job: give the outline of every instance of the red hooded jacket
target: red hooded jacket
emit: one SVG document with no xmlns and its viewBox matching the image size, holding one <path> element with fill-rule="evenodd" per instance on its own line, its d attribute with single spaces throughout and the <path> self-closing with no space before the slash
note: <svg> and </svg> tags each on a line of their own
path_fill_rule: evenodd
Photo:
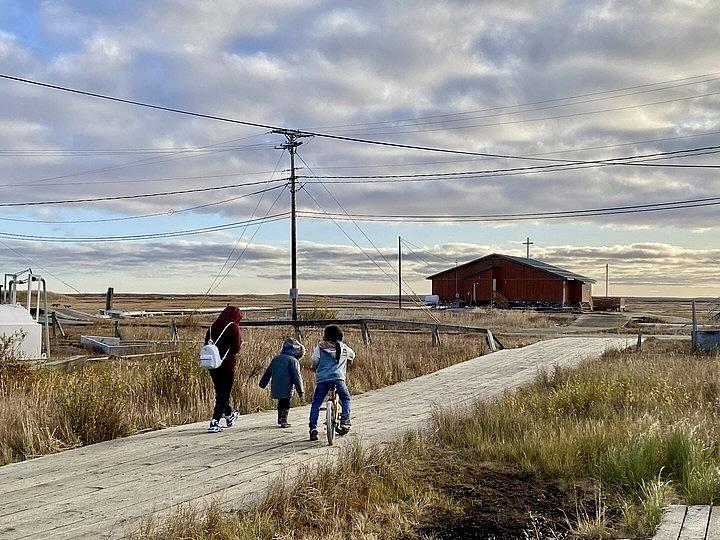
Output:
<svg viewBox="0 0 720 540">
<path fill-rule="evenodd" d="M 221 356 L 225 358 L 219 369 L 234 371 L 237 363 L 237 355 L 243 343 L 242 333 L 239 324 L 243 317 L 241 310 L 237 307 L 228 305 L 219 315 L 205 335 L 205 344 L 207 344 L 211 334 Z M 223 332 L 228 323 L 235 323 L 231 325 Z M 222 333 L 222 337 L 218 338 Z"/>
</svg>

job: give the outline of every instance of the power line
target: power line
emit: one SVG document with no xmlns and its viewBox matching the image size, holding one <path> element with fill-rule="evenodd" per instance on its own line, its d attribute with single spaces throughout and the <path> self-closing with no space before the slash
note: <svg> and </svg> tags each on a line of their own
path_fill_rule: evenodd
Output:
<svg viewBox="0 0 720 540">
<path fill-rule="evenodd" d="M 567 162 L 573 160 L 567 160 L 482 152 L 467 151 L 426 146 L 397 143 L 325 133 L 314 131 L 289 129 L 284 127 L 239 120 L 215 115 L 211 115 L 175 108 L 157 105 L 100 94 L 7 75 L 0 73 L 0 78 L 51 89 L 122 103 L 196 117 L 249 126 L 265 128 L 270 130 L 296 134 L 300 136 L 314 136 L 334 140 L 367 144 L 385 147 L 399 148 L 462 155 L 470 155 L 495 158 L 553 162 Z"/>
<path fill-rule="evenodd" d="M 342 227 L 337 221 L 337 218 L 332 216 L 329 212 L 326 211 L 309 190 L 306 190 L 307 195 L 314 201 L 317 206 L 325 216 L 332 221 L 345 236 L 384 274 L 391 282 L 396 283 L 396 281 L 394 277 L 387 273 L 387 271 L 364 250 Z"/>
<path fill-rule="evenodd" d="M 194 158 L 216 153 L 232 151 L 226 148 L 217 148 L 218 146 L 230 143 L 257 137 L 265 134 L 257 134 L 255 135 L 237 138 L 199 147 L 201 149 L 207 148 L 213 150 L 205 154 L 182 156 L 177 156 L 164 159 L 160 157 L 152 157 L 135 160 L 119 164 L 69 173 L 27 181 L 19 185 L 32 185 L 35 183 L 42 183 L 53 180 L 57 180 L 89 174 L 119 170 L 126 168 L 155 164 L 166 163 L 172 161 L 176 161 Z"/>
<path fill-rule="evenodd" d="M 212 153 L 216 151 L 239 151 L 272 148 L 270 143 L 257 143 L 250 145 L 237 146 L 207 147 L 164 148 L 130 149 L 69 149 L 52 148 L 40 149 L 0 149 L 0 157 L 68 157 L 105 156 L 146 155 L 173 155 L 187 153 L 202 155 Z"/>
<path fill-rule="evenodd" d="M 151 178 L 140 178 L 130 179 L 124 178 L 116 180 L 99 180 L 76 182 L 42 183 L 20 183 L 0 184 L 0 187 L 31 187 L 38 186 L 42 187 L 55 186 L 61 186 L 65 187 L 72 186 L 129 184 L 138 183 L 142 183 L 165 182 L 183 180 L 204 180 L 214 178 L 226 178 L 231 177 L 235 178 L 242 177 L 247 177 L 270 174 L 273 171 L 254 171 L 252 172 L 240 173 L 236 172 L 230 173 L 212 174 Z M 262 180 L 259 184 L 264 183 Z"/>
<path fill-rule="evenodd" d="M 36 264 L 30 259 L 20 252 L 19 252 L 5 242 L 0 239 L 0 244 L 1 244 L 14 253 L 19 257 L 30 263 L 31 266 L 39 268 L 45 273 L 56 279 L 66 286 L 74 291 L 79 294 L 82 294 L 82 292 L 58 276 L 52 273 L 46 268 L 42 266 Z"/>
<path fill-rule="evenodd" d="M 207 290 L 198 308 L 202 307 L 207 297 L 210 293 L 223 271 L 232 257 L 245 234 L 247 227 L 245 227 L 238 238 L 229 254 L 226 258 L 221 268 L 216 275 Z M 268 182 L 268 186 L 278 168 L 284 154 L 283 150 L 278 160 L 272 173 L 269 178 Z M 253 219 L 264 197 L 264 194 L 258 201 L 250 217 Z M 274 202 L 268 211 L 269 213 L 274 205 Z"/>
<path fill-rule="evenodd" d="M 691 138 L 702 137 L 720 134 L 720 131 L 708 131 L 687 135 L 635 141 L 613 144 L 571 148 L 528 154 L 529 157 L 571 153 L 601 149 L 605 149 L 670 141 Z M 410 167 L 443 164 L 450 164 L 474 162 L 487 160 L 489 158 L 477 158 L 475 159 L 439 160 L 417 162 L 362 165 L 334 166 L 315 167 L 315 170 L 356 169 L 379 168 Z"/>
<path fill-rule="evenodd" d="M 452 126 L 443 125 L 443 127 L 411 129 L 406 129 L 402 131 L 389 131 L 371 132 L 372 135 L 393 135 L 442 131 L 468 129 L 482 127 L 491 127 L 549 120 L 556 120 L 584 116 L 609 112 L 613 112 L 658 105 L 704 98 L 719 95 L 720 91 L 718 91 L 677 98 L 661 100 L 632 105 L 614 107 L 554 115 L 533 118 L 517 119 L 498 122 Z M 433 122 L 429 124 L 465 121 L 470 119 Z M 505 113 L 484 116 L 488 118 L 498 116 L 504 116 Z M 557 105 L 546 108 L 555 108 L 560 106 Z M 367 133 L 367 130 L 363 130 L 359 133 Z M 354 130 L 349 133 L 355 133 L 359 130 Z M 517 114 L 521 112 L 533 112 L 531 111 L 519 111 Z M 399 126 L 400 130 L 405 126 Z"/>
<path fill-rule="evenodd" d="M 73 220 L 37 220 L 29 219 L 0 217 L 0 221 L 5 221 L 25 223 L 56 224 L 71 224 L 100 223 L 126 221 L 162 216 L 167 217 L 204 208 L 225 204 L 255 195 L 265 193 L 282 187 L 284 186 L 276 186 L 270 189 L 264 189 L 214 202 L 191 206 L 179 209 L 170 209 L 165 211 L 143 214 L 109 218 L 85 219 Z"/>
<path fill-rule="evenodd" d="M 703 198 L 648 204 L 619 206 L 613 207 L 560 211 L 525 213 L 503 214 L 457 215 L 401 215 L 379 214 L 351 214 L 355 218 L 365 221 L 382 222 L 441 222 L 454 223 L 484 221 L 508 221 L 579 218 L 595 216 L 639 213 L 711 206 L 720 205 L 720 197 Z M 311 211 L 302 211 L 303 217 L 322 219 Z M 343 219 L 342 215 L 334 214 L 337 219 Z"/>
<path fill-rule="evenodd" d="M 223 121 L 230 121 L 233 123 L 253 127 L 263 128 L 271 130 L 278 129 L 278 126 L 247 121 L 235 120 L 231 120 L 220 116 L 204 114 L 176 108 L 146 103 L 134 100 L 125 99 L 98 93 L 91 92 L 32 80 L 8 75 L 4 74 L 0 74 L 0 78 L 37 86 L 100 99 L 152 109 L 181 114 L 202 118 Z"/>
<path fill-rule="evenodd" d="M 69 204 L 91 202 L 96 202 L 146 198 L 193 193 L 214 191 L 261 184 L 266 182 L 250 182 L 204 188 L 196 188 L 184 190 L 178 190 L 162 192 L 117 196 L 113 196 L 78 199 L 71 199 L 47 201 L 33 201 L 6 203 L 0 203 L 0 207 L 13 207 L 28 206 L 51 205 Z M 267 189 L 267 191 L 277 189 L 283 186 L 276 186 Z M 280 179 L 276 181 L 287 181 Z M 264 191 L 259 191 L 255 193 L 261 193 Z"/>
<path fill-rule="evenodd" d="M 489 169 L 470 171 L 448 172 L 415 173 L 409 174 L 375 175 L 333 175 L 315 176 L 317 180 L 336 179 L 395 179 L 408 178 L 455 177 L 471 175 L 537 170 L 561 168 L 566 166 L 561 164 L 520 167 Z M 577 164 L 586 165 L 649 165 L 641 160 L 649 158 L 693 157 L 697 155 L 705 155 L 720 152 L 720 145 L 711 146 L 671 151 L 603 159 L 599 160 L 578 161 Z M 720 168 L 720 165 L 689 164 L 695 167 L 712 168 Z M 672 166 L 683 164 L 650 164 L 657 167 Z M 567 165 L 568 166 L 574 166 L 575 162 Z M 302 178 L 312 178 L 307 175 Z"/>
<path fill-rule="evenodd" d="M 602 91 L 593 92 L 530 102 L 520 104 L 490 107 L 460 112 L 421 116 L 393 120 L 337 125 L 329 125 L 321 126 L 315 129 L 328 129 L 350 127 L 355 127 L 379 125 L 414 121 L 437 118 L 447 118 L 452 116 L 456 116 L 484 112 L 542 104 L 607 94 L 666 84 L 710 77 L 720 74 L 720 72 L 715 72 L 707 74 L 643 84 Z M 654 91 L 670 89 L 677 87 L 712 82 L 719 79 L 715 78 L 711 78 L 706 80 L 667 86 L 664 88 L 648 91 Z M 612 96 L 610 99 L 625 96 Z"/>
<path fill-rule="evenodd" d="M 386 263 L 398 276 L 397 283 L 402 291 L 402 283 L 412 294 L 419 305 L 423 306 L 422 302 L 420 302 L 417 294 L 401 275 L 399 270 L 395 269 L 378 247 L 372 241 L 364 231 L 350 215 L 338 200 L 322 182 L 320 182 L 324 189 L 341 209 Z M 426 311 L 435 322 L 440 322 L 438 318 L 428 309 Z M 302 162 L 310 171 L 313 175 L 315 174 L 311 167 L 306 163 L 302 157 L 298 155 Z M 394 282 L 394 280 L 383 269 L 383 273 Z M 322 210 L 321 206 L 308 191 L 308 193 Z M 342 230 L 344 234 L 350 238 L 340 226 L 336 224 Z M 382 268 L 373 261 L 378 268 Z M 351 239 L 355 245 L 360 246 Z"/>
<path fill-rule="evenodd" d="M 233 263 L 220 280 L 216 283 L 211 292 L 211 293 L 218 289 L 224 280 L 225 280 L 240 261 L 249 247 L 252 241 L 265 223 L 276 220 L 268 219 L 269 214 L 275 206 L 287 188 L 287 184 L 278 195 L 271 205 L 263 218 L 259 222 L 257 228 L 247 242 L 243 249 L 238 255 Z M 289 212 L 284 212 L 285 217 L 282 219 L 287 219 L 291 213 Z"/>
<path fill-rule="evenodd" d="M 431 267 L 434 263 L 419 253 L 414 250 L 409 246 L 403 242 L 403 246 L 407 249 L 414 255 L 422 262 Z M 453 262 L 455 261 L 451 261 L 449 262 Z M 402 238 L 401 241 L 402 243 Z"/>
<path fill-rule="evenodd" d="M 405 237 L 402 237 L 402 242 L 406 244 L 408 248 L 412 250 L 411 246 L 422 251 L 427 253 L 429 255 L 441 260 L 448 262 L 454 263 L 456 260 L 451 259 L 435 254 L 431 252 L 426 248 L 424 248 L 407 240 Z"/>
<path fill-rule="evenodd" d="M 162 238 L 168 238 L 201 234 L 228 230 L 259 223 L 284 220 L 289 216 L 288 212 L 273 214 L 263 221 L 264 218 L 226 223 L 214 226 L 192 229 L 133 235 L 111 236 L 81 237 L 57 237 L 38 235 L 28 235 L 4 232 L 0 232 L 0 238 L 4 238 L 22 241 L 51 242 L 66 243 L 87 243 L 142 240 Z"/>
</svg>

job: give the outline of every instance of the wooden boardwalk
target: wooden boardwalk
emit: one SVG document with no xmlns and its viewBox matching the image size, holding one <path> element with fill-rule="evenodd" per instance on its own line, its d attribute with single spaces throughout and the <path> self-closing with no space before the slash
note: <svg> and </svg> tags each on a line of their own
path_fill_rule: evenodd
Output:
<svg viewBox="0 0 720 540">
<path fill-rule="evenodd" d="M 662 522 L 655 535 L 653 540 L 720 540 L 720 506 L 694 506 L 674 505 L 665 509 Z"/>
<path fill-rule="evenodd" d="M 565 338 L 543 341 L 521 349 L 505 350 L 464 362 L 425 376 L 357 396 L 353 400 L 353 431 L 333 448 L 307 441 L 308 406 L 292 409 L 290 415 L 294 427 L 284 430 L 277 429 L 275 410 L 241 417 L 235 427 L 218 434 L 207 434 L 205 421 L 106 442 L 14 464 L 0 467 L 0 539 L 54 538 L 118 538 L 135 528 L 143 517 L 155 512 L 161 515 L 184 503 L 216 499 L 235 508 L 258 499 L 268 485 L 281 474 L 290 477 L 301 467 L 331 459 L 348 440 L 357 439 L 365 445 L 379 444 L 397 437 L 405 430 L 424 427 L 436 406 L 455 405 L 478 398 L 491 398 L 531 381 L 542 370 L 551 370 L 553 366 L 573 366 L 583 359 L 595 357 L 612 348 L 624 348 L 637 342 L 635 336 L 603 338 Z"/>
</svg>

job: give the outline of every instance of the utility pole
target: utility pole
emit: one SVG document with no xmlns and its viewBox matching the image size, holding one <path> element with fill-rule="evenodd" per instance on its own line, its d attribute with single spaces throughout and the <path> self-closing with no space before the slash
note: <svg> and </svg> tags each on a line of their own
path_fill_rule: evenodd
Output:
<svg viewBox="0 0 720 540">
<path fill-rule="evenodd" d="M 296 191 L 295 156 L 297 147 L 303 143 L 297 138 L 309 136 L 294 130 L 279 129 L 271 132 L 281 134 L 286 137 L 286 142 L 276 147 L 278 149 L 288 150 L 290 157 L 290 182 L 291 204 L 291 283 L 290 296 L 292 304 L 292 320 L 297 322 L 297 302 L 298 298 L 297 277 L 297 230 L 296 223 L 297 219 L 296 212 Z"/>
<path fill-rule="evenodd" d="M 455 262 L 455 298 L 457 299 L 459 298 L 458 289 L 458 260 L 456 257 Z"/>
<path fill-rule="evenodd" d="M 609 292 L 608 294 L 609 288 L 609 264 L 606 263 L 606 271 L 605 290 L 605 296 L 607 299 Z"/>
<path fill-rule="evenodd" d="M 528 237 L 527 236 L 525 244 L 524 242 L 523 245 L 526 245 L 526 258 L 530 259 L 530 253 L 529 248 L 530 250 L 530 245 L 533 245 L 534 243 L 535 242 L 530 242 L 530 238 Z"/>
<path fill-rule="evenodd" d="M 402 257 L 401 236 L 398 236 L 398 277 L 399 275 L 398 284 L 398 307 L 402 309 Z"/>
</svg>

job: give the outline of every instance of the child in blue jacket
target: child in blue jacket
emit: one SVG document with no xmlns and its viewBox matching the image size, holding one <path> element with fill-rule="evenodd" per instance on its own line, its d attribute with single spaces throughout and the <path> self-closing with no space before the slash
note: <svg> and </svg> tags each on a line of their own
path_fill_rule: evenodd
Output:
<svg viewBox="0 0 720 540">
<path fill-rule="evenodd" d="M 340 423 L 340 432 L 347 433 L 351 427 L 350 417 L 351 403 L 351 397 L 345 381 L 347 366 L 352 364 L 356 353 L 348 346 L 342 342 L 343 334 L 340 328 L 334 324 L 324 328 L 323 340 L 315 347 L 312 357 L 312 368 L 315 372 L 316 384 L 311 407 L 309 420 L 310 440 L 314 441 L 318 440 L 317 425 L 320 407 L 328 392 L 334 386 L 340 400 L 342 409 Z"/>
<path fill-rule="evenodd" d="M 282 428 L 287 428 L 291 426 L 288 422 L 288 417 L 293 386 L 301 399 L 304 395 L 303 381 L 300 372 L 299 359 L 305 355 L 305 347 L 294 338 L 288 337 L 283 343 L 281 352 L 273 358 L 259 382 L 259 386 L 264 389 L 272 379 L 271 390 L 271 397 L 278 400 L 278 425 Z"/>
</svg>

